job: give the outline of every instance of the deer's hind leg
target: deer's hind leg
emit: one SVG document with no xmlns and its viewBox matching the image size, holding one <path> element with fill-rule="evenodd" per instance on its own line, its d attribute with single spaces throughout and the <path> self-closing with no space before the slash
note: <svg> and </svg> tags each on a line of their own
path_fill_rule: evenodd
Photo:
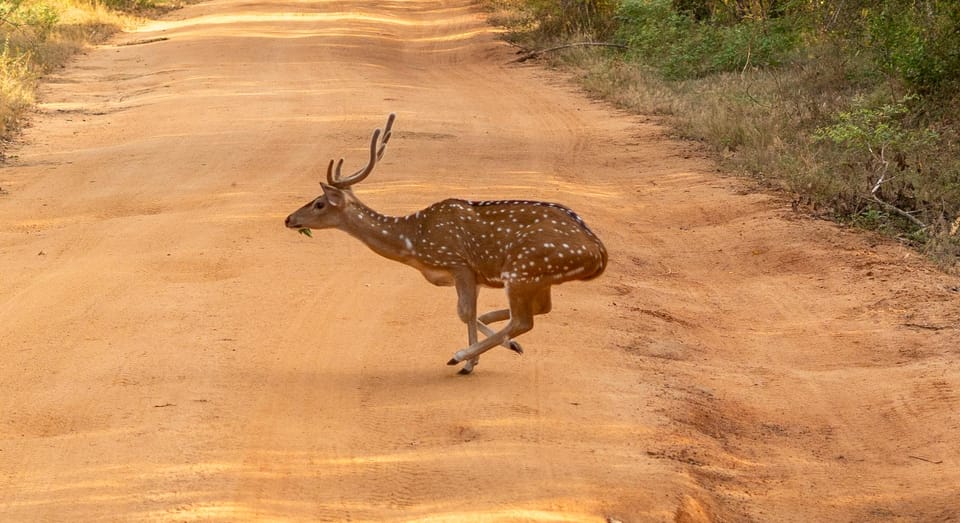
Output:
<svg viewBox="0 0 960 523">
<path fill-rule="evenodd" d="M 552 310 L 551 288 L 547 286 L 540 289 L 534 296 L 532 302 L 534 316 L 548 313 Z"/>
<path fill-rule="evenodd" d="M 479 324 L 477 317 L 477 304 L 478 290 L 474 274 L 467 272 L 455 275 L 455 283 L 458 295 L 458 317 L 466 324 L 468 333 L 468 343 L 472 346 L 476 344 L 478 340 L 478 336 L 477 332 Z M 460 371 L 460 374 L 469 374 L 479 362 L 479 355 L 469 360 Z"/>
<path fill-rule="evenodd" d="M 469 346 L 477 345 L 478 341 L 478 328 L 487 338 L 495 333 L 486 325 L 486 321 L 500 321 L 509 319 L 511 313 L 506 309 L 485 314 L 482 318 L 486 318 L 493 313 L 492 319 L 487 320 L 477 319 L 477 300 L 480 288 L 476 285 L 476 277 L 472 272 L 462 271 L 454 276 L 455 285 L 458 293 L 458 316 L 467 326 Z M 461 374 L 469 374 L 479 362 L 479 355 L 469 360 L 460 371 Z M 522 347 L 514 341 L 508 339 L 502 343 L 503 346 L 519 354 L 523 352 Z"/>
<path fill-rule="evenodd" d="M 494 331 L 487 326 L 488 323 L 502 321 L 510 319 L 510 309 L 501 309 L 482 314 L 478 319 L 478 328 L 488 337 L 493 335 Z M 532 300 L 532 314 L 537 315 L 545 314 L 551 311 L 552 305 L 550 287 L 548 286 L 541 289 L 534 294 Z M 523 348 L 517 341 L 510 339 L 502 345 L 519 354 L 523 354 Z"/>
</svg>

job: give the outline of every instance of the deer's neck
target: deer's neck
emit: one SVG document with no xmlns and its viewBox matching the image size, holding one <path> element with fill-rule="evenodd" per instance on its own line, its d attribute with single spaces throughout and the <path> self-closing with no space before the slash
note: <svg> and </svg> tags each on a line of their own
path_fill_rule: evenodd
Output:
<svg viewBox="0 0 960 523">
<path fill-rule="evenodd" d="M 416 232 L 416 225 L 411 216 L 401 217 L 386 216 L 368 207 L 358 200 L 353 199 L 339 228 L 358 239 L 378 254 L 387 258 L 403 262 L 411 262 L 415 256 L 414 243 Z"/>
</svg>

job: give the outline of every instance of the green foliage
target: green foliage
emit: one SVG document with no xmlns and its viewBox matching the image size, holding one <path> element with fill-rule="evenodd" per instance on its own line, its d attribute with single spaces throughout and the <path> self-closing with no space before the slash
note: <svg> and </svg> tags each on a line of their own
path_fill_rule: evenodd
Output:
<svg viewBox="0 0 960 523">
<path fill-rule="evenodd" d="M 29 3 L 22 0 L 2 0 L 0 4 L 0 23 L 7 26 L 6 31 L 12 29 L 24 33 L 31 33 L 35 37 L 42 40 L 46 39 L 59 20 L 59 15 L 55 8 L 42 2 L 36 3 Z"/>
<path fill-rule="evenodd" d="M 766 67 L 782 65 L 801 45 L 829 39 L 840 41 L 842 49 L 851 57 L 868 55 L 880 73 L 904 85 L 906 90 L 925 95 L 951 93 L 960 87 L 960 3 L 955 0 L 892 0 L 885 2 L 854 0 L 839 3 L 792 0 L 624 0 L 615 14 L 618 39 L 634 48 L 637 57 L 671 79 L 690 78 L 753 66 Z"/>
<path fill-rule="evenodd" d="M 888 222 L 890 215 L 880 210 L 871 208 L 863 211 L 854 216 L 852 220 L 855 224 L 863 228 L 873 230 L 880 230 L 884 228 Z"/>
<path fill-rule="evenodd" d="M 819 128 L 812 135 L 814 141 L 820 144 L 820 164 L 818 177 L 832 176 L 846 179 L 844 189 L 835 193 L 849 202 L 845 207 L 859 209 L 865 201 L 870 207 L 853 213 L 853 222 L 864 227 L 908 231 L 912 242 L 929 241 L 926 228 L 916 229 L 919 224 L 932 225 L 941 233 L 946 233 L 946 224 L 960 212 L 960 159 L 949 153 L 957 150 L 956 138 L 949 129 L 945 135 L 910 120 L 916 111 L 908 105 L 920 102 L 916 96 L 910 96 L 898 102 L 871 106 L 859 99 L 852 109 L 839 112 L 834 122 Z M 880 211 L 897 209 L 899 213 L 889 214 Z M 916 220 L 903 220 L 907 213 Z"/>
<path fill-rule="evenodd" d="M 566 2 L 562 0 L 495 0 L 524 4 L 528 43 L 589 33 L 582 28 L 602 28 L 630 51 L 615 58 L 596 52 L 569 55 L 583 61 L 584 81 L 590 90 L 634 110 L 669 115 L 679 134 L 712 145 L 730 167 L 793 193 L 796 202 L 815 212 L 898 237 L 940 256 L 946 265 L 960 265 L 960 105 L 960 4 L 955 0 L 846 0 L 839 2 L 800 0 L 622 0 L 618 2 Z M 602 4 L 602 9 L 565 8 Z"/>
<path fill-rule="evenodd" d="M 936 142 L 940 135 L 928 128 L 905 127 L 902 123 L 903 118 L 911 112 L 905 103 L 916 100 L 916 96 L 910 96 L 899 102 L 891 104 L 884 104 L 878 107 L 857 107 L 848 111 L 842 111 L 838 114 L 836 123 L 818 128 L 813 137 L 818 140 L 830 140 L 835 144 L 862 150 L 874 156 L 889 153 L 902 154 L 923 151 Z"/>
<path fill-rule="evenodd" d="M 627 0 L 621 4 L 616 16 L 619 27 L 616 34 L 619 41 L 629 46 L 637 60 L 660 71 L 668 79 L 695 78 L 726 71 L 738 71 L 748 67 L 776 66 L 783 62 L 801 41 L 802 31 L 792 18 L 744 20 L 738 23 L 726 24 L 711 20 L 698 20 L 694 10 L 677 10 L 672 0 Z"/>
<path fill-rule="evenodd" d="M 735 23 L 747 20 L 761 20 L 775 18 L 796 10 L 796 6 L 803 5 L 803 0 L 673 0 L 672 4 L 676 11 L 689 14 L 700 20 L 712 20 L 724 23 Z"/>
<path fill-rule="evenodd" d="M 924 94 L 931 94 L 957 88 L 960 80 L 960 4 L 954 0 L 939 0 L 911 1 L 897 0 L 883 3 L 878 7 L 864 10 L 864 18 L 868 36 L 866 45 L 873 51 L 877 64 L 885 73 L 906 83 L 908 87 Z"/>
</svg>

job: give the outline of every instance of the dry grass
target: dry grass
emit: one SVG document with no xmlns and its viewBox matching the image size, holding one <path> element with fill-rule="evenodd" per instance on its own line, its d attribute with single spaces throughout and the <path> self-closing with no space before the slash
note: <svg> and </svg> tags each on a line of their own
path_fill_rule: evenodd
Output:
<svg viewBox="0 0 960 523">
<path fill-rule="evenodd" d="M 89 45 L 101 42 L 117 31 L 136 24 L 140 19 L 133 13 L 110 9 L 102 3 L 79 0 L 24 0 L 7 4 L 0 11 L 6 13 L 0 26 L 0 122 L 0 141 L 7 142 L 18 132 L 29 109 L 33 106 L 38 82 L 44 74 L 66 64 L 71 57 Z"/>
</svg>

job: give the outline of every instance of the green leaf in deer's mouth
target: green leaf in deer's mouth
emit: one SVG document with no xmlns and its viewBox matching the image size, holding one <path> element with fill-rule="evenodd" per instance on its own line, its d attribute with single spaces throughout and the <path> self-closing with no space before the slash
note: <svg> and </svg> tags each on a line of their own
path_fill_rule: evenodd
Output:
<svg viewBox="0 0 960 523">
<path fill-rule="evenodd" d="M 306 227 L 301 227 L 303 228 L 298 229 L 298 233 L 305 235 L 312 238 L 312 230 Z"/>
</svg>

